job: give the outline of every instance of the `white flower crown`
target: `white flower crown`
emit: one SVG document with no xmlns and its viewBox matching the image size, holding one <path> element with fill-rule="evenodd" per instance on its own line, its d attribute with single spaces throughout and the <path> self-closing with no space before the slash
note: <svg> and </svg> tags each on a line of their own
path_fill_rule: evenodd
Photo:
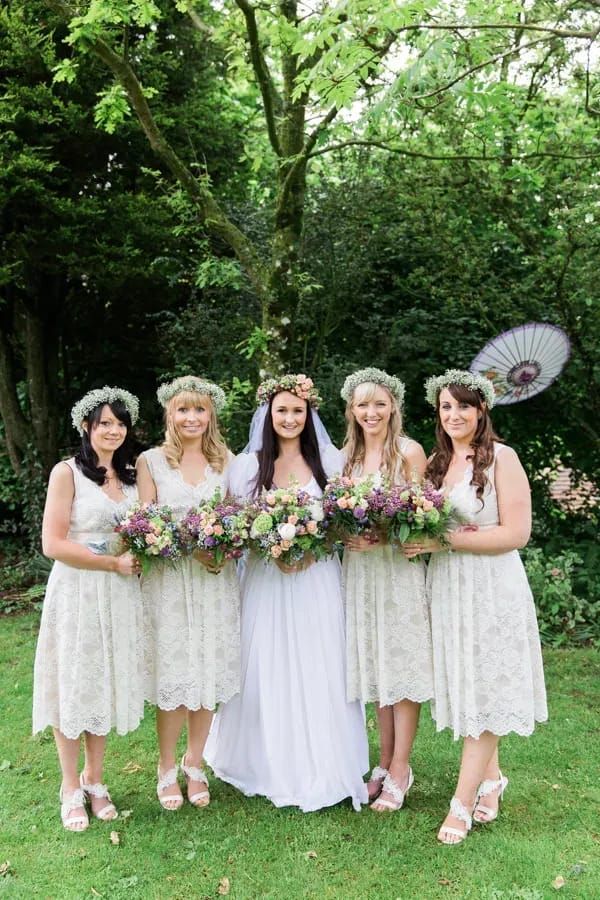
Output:
<svg viewBox="0 0 600 900">
<path fill-rule="evenodd" d="M 354 392 L 358 386 L 364 383 L 374 383 L 385 387 L 392 395 L 396 400 L 399 408 L 402 409 L 405 395 L 405 387 L 403 382 L 396 377 L 390 375 L 384 371 L 373 367 L 369 367 L 357 371 L 348 376 L 345 380 L 340 393 L 342 398 L 347 402 L 351 402 Z"/>
<path fill-rule="evenodd" d="M 450 385 L 460 385 L 480 393 L 489 409 L 493 407 L 495 399 L 495 394 L 492 382 L 483 376 L 466 370 L 448 369 L 443 375 L 431 377 L 425 381 L 426 400 L 436 408 L 440 391 Z"/>
<path fill-rule="evenodd" d="M 226 395 L 222 388 L 212 382 L 191 375 L 176 378 L 172 381 L 160 385 L 157 391 L 157 397 L 160 404 L 165 408 L 174 396 L 187 391 L 193 392 L 210 397 L 217 413 L 221 412 L 226 404 Z"/>
<path fill-rule="evenodd" d="M 130 415 L 132 426 L 137 422 L 139 415 L 139 401 L 137 397 L 126 390 L 116 387 L 105 386 L 86 393 L 83 398 L 74 405 L 71 411 L 71 419 L 74 428 L 82 435 L 84 431 L 82 423 L 95 408 L 102 404 L 110 404 L 116 401 L 122 401 Z"/>
</svg>

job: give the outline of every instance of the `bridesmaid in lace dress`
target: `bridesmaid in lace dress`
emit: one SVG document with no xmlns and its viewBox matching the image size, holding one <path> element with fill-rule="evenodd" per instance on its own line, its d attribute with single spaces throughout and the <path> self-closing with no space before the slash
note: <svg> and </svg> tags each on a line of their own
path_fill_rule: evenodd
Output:
<svg viewBox="0 0 600 900">
<path fill-rule="evenodd" d="M 347 542 L 343 570 L 347 625 L 348 699 L 376 702 L 380 736 L 380 759 L 368 784 L 371 808 L 378 812 L 399 810 L 413 781 L 409 760 L 419 720 L 420 704 L 433 697 L 432 648 L 425 585 L 425 567 L 422 561 L 412 563 L 391 546 L 353 536 Z M 346 476 L 358 479 L 372 475 L 385 476 L 395 483 L 422 479 L 426 464 L 426 457 L 420 445 L 402 434 L 402 410 L 404 386 L 400 380 L 378 369 L 368 367 L 348 376 L 340 393 L 346 404 L 347 435 L 344 448 Z"/>
<path fill-rule="evenodd" d="M 46 590 L 34 667 L 33 733 L 52 725 L 62 773 L 61 814 L 64 829 L 80 832 L 90 824 L 85 807 L 89 799 L 94 817 L 107 821 L 118 816 L 102 778 L 106 735 L 113 727 L 120 735 L 136 729 L 143 715 L 141 656 L 141 596 L 138 578 L 127 577 L 139 572 L 139 565 L 129 553 L 119 554 L 119 538 L 114 532 L 115 521 L 137 498 L 129 434 L 138 414 L 138 399 L 123 389 L 108 387 L 88 392 L 72 409 L 73 426 L 81 433 L 82 446 L 74 458 L 56 464 L 50 476 L 42 529 L 43 554 L 55 560 Z M 85 766 L 79 776 L 80 735 L 84 734 Z"/>
<path fill-rule="evenodd" d="M 173 565 L 156 566 L 143 581 L 145 699 L 156 706 L 159 753 L 157 794 L 162 808 L 177 811 L 183 804 L 175 755 L 177 742 L 187 717 L 187 748 L 181 760 L 181 769 L 186 779 L 188 801 L 197 808 L 204 807 L 210 802 L 207 777 L 201 766 L 205 744 L 216 704 L 230 699 L 239 689 L 239 588 L 233 561 L 227 562 L 220 572 L 215 569 L 209 555 L 197 550 L 195 559 L 187 557 Z M 227 470 L 231 456 L 219 432 L 216 415 L 225 403 L 225 394 L 217 385 L 194 376 L 186 376 L 162 385 L 156 394 L 165 411 L 165 439 L 162 446 L 146 451 L 138 460 L 138 487 L 142 502 L 157 502 L 171 507 L 178 519 L 190 508 L 210 499 L 218 488 L 224 497 L 227 492 Z"/>
<path fill-rule="evenodd" d="M 437 836 L 445 844 L 459 843 L 467 836 L 473 820 L 482 824 L 496 820 L 499 802 L 508 782 L 499 769 L 498 738 L 510 732 L 530 736 L 536 723 L 548 719 L 540 644 L 534 603 L 518 551 L 530 539 L 531 507 L 528 481 L 515 451 L 498 441 L 494 433 L 488 411 L 494 403 L 493 384 L 481 376 L 459 370 L 448 370 L 444 375 L 427 381 L 427 398 L 437 411 L 436 443 L 426 474 L 437 487 L 444 486 L 456 507 L 469 524 L 449 534 L 451 553 L 433 542 L 416 543 L 405 551 L 409 555 L 432 552 L 428 571 L 434 658 L 434 713 L 437 729 L 452 728 L 455 739 L 464 738 L 459 778 L 449 812 Z"/>
</svg>

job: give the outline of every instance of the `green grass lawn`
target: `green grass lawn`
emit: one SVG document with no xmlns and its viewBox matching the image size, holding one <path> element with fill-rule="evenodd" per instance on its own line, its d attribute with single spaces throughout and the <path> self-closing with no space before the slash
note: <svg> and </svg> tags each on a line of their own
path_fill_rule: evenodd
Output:
<svg viewBox="0 0 600 900">
<path fill-rule="evenodd" d="M 30 736 L 32 664 L 38 618 L 34 613 L 0 620 L 0 867 L 0 895 L 23 898 L 212 898 L 227 894 L 232 898 L 468 898 L 537 900 L 545 897 L 600 898 L 600 653 L 591 650 L 553 651 L 545 653 L 551 720 L 530 739 L 508 738 L 502 744 L 502 768 L 511 780 L 499 821 L 473 832 L 462 846 L 449 848 L 438 845 L 434 836 L 447 808 L 457 771 L 459 748 L 446 734 L 435 736 L 428 711 L 424 711 L 413 760 L 416 781 L 404 810 L 397 814 L 354 813 L 349 804 L 309 815 L 291 809 L 275 810 L 264 798 L 245 798 L 227 785 L 212 780 L 212 804 L 201 812 L 186 804 L 180 813 L 162 812 L 155 797 L 156 750 L 152 709 L 140 729 L 127 738 L 109 738 L 106 778 L 119 809 L 131 812 L 110 825 L 94 820 L 86 833 L 72 836 L 61 828 L 57 795 L 59 776 L 52 735 Z M 376 761 L 376 730 L 369 710 L 372 761 Z M 119 844 L 110 843 L 111 829 L 119 833 Z M 553 885 L 559 875 L 565 880 L 561 889 Z"/>
</svg>

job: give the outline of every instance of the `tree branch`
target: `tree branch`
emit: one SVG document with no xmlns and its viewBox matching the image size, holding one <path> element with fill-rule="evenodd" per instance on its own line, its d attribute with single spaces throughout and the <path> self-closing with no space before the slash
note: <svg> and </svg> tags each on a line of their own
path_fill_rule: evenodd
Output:
<svg viewBox="0 0 600 900">
<path fill-rule="evenodd" d="M 540 38 L 518 46 L 514 46 L 505 52 L 499 53 L 477 64 L 462 72 L 445 84 L 429 92 L 422 94 L 405 98 L 413 102 L 425 100 L 436 96 L 448 90 L 456 84 L 470 75 L 486 67 L 539 44 L 545 41 L 545 38 Z"/>
<path fill-rule="evenodd" d="M 311 156 L 311 152 L 315 145 L 320 135 L 336 117 L 339 111 L 338 106 L 333 106 L 329 111 L 321 122 L 317 125 L 306 139 L 301 153 L 296 156 L 285 177 L 280 194 L 278 205 L 281 206 L 285 203 L 288 193 L 295 179 L 308 160 Z"/>
<path fill-rule="evenodd" d="M 403 26 L 395 30 L 394 34 L 397 36 L 402 33 L 414 31 L 426 30 L 453 31 L 458 32 L 467 30 L 471 31 L 482 30 L 513 30 L 542 32 L 554 36 L 564 38 L 571 38 L 594 41 L 600 34 L 600 27 L 587 31 L 549 26 L 532 23 L 508 22 L 506 23 L 476 23 L 472 24 L 450 23 L 446 24 L 424 23 Z"/>
<path fill-rule="evenodd" d="M 261 94 L 269 139 L 272 147 L 277 156 L 282 157 L 282 152 L 276 126 L 276 116 L 281 114 L 281 102 L 269 71 L 260 43 L 256 18 L 255 10 L 247 0 L 235 0 L 236 4 L 242 12 L 245 18 L 247 34 L 250 46 L 251 61 Z"/>
<path fill-rule="evenodd" d="M 102 38 L 98 37 L 89 41 L 89 49 L 102 60 L 123 87 L 152 148 L 194 201 L 208 230 L 220 238 L 233 250 L 260 297 L 265 297 L 266 279 L 264 265 L 254 245 L 225 214 L 207 186 L 190 171 L 173 149 L 160 130 L 153 116 L 140 83 L 129 62 L 113 51 Z M 64 0 L 45 0 L 46 5 L 68 22 L 70 17 L 70 10 Z"/>
<path fill-rule="evenodd" d="M 481 161 L 490 162 L 503 160 L 503 155 L 477 154 L 462 154 L 450 155 L 426 153 L 393 146 L 382 141 L 372 140 L 351 139 L 327 146 L 310 153 L 308 158 L 312 158 L 351 146 L 357 146 L 370 147 L 384 150 L 388 152 L 415 158 L 419 158 L 436 161 Z M 596 159 L 600 156 L 600 148 L 597 153 L 578 154 L 558 153 L 547 151 L 538 151 L 512 157 L 516 161 L 524 161 L 536 158 L 571 159 L 575 160 Z"/>
</svg>

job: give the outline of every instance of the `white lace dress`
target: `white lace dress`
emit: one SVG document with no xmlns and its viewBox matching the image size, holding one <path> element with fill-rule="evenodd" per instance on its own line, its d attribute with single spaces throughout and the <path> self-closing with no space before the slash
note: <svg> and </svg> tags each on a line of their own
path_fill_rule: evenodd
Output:
<svg viewBox="0 0 600 900">
<path fill-rule="evenodd" d="M 540 642 L 534 604 L 523 565 L 517 550 L 495 554 L 476 554 L 465 552 L 441 552 L 432 554 L 428 570 L 428 589 L 430 593 L 434 660 L 434 700 L 432 712 L 438 730 L 452 728 L 456 740 L 461 736 L 479 737 L 484 730 L 500 736 L 512 732 L 522 735 L 531 735 L 535 723 L 548 719 Z M 476 488 L 470 484 L 472 469 L 468 468 L 463 479 L 449 492 L 452 501 L 466 519 L 482 528 L 495 527 L 499 522 L 497 497 L 494 484 L 495 460 L 505 445 L 495 444 L 495 459 L 487 474 L 489 479 L 484 491 L 484 508 L 476 496 Z"/>
<path fill-rule="evenodd" d="M 409 561 L 397 550 L 387 544 L 369 551 L 361 552 L 344 551 L 343 582 L 346 608 L 347 650 L 347 687 L 349 700 L 375 701 L 382 705 L 390 705 L 405 699 L 421 703 L 433 698 L 433 671 L 431 631 L 425 581 L 425 566 L 423 560 Z"/>
<path fill-rule="evenodd" d="M 142 603 L 138 577 L 76 568 L 56 560 L 49 578 L 43 607 L 34 667 L 33 728 L 34 734 L 49 726 L 57 727 L 67 738 L 75 739 L 83 732 L 105 736 L 113 727 L 120 735 L 135 730 L 143 715 L 141 638 L 142 634 Z M 113 532 L 116 521 L 137 498 L 136 486 L 123 486 L 125 498 L 121 504 L 114 501 L 99 486 L 82 474 L 72 458 L 65 463 L 72 469 L 75 490 L 68 539 L 85 545 L 97 553 L 119 553 L 119 537 Z"/>
<path fill-rule="evenodd" d="M 146 700 L 162 709 L 173 710 L 181 705 L 193 711 L 201 708 L 214 709 L 219 702 L 228 700 L 239 690 L 240 670 L 239 605 L 239 589 L 234 562 L 227 562 L 219 575 L 211 574 L 200 562 L 188 557 L 174 564 L 167 563 L 156 565 L 142 580 L 144 611 L 144 691 Z M 207 466 L 204 480 L 195 486 L 185 482 L 179 469 L 171 469 L 160 447 L 142 453 L 156 486 L 158 503 L 169 505 L 180 519 L 189 508 L 211 498 L 218 487 L 224 497 L 227 491 L 227 468 L 221 474 Z"/>
<path fill-rule="evenodd" d="M 355 810 L 368 800 L 362 775 L 368 770 L 368 751 L 362 704 L 347 702 L 345 687 L 345 635 L 339 560 L 333 559 L 318 562 L 298 574 L 284 574 L 274 565 L 251 555 L 242 579 L 242 680 L 240 694 L 218 710 L 204 754 L 217 776 L 235 786 L 247 795 L 265 795 L 276 807 L 295 805 L 306 813 L 351 798 Z M 231 466 L 231 490 L 241 497 L 251 496 L 258 466 L 255 454 L 240 455 Z M 323 463 L 328 474 L 341 471 L 342 459 L 333 446 L 323 454 Z M 306 487 L 315 497 L 322 494 L 317 482 L 313 478 Z"/>
</svg>

